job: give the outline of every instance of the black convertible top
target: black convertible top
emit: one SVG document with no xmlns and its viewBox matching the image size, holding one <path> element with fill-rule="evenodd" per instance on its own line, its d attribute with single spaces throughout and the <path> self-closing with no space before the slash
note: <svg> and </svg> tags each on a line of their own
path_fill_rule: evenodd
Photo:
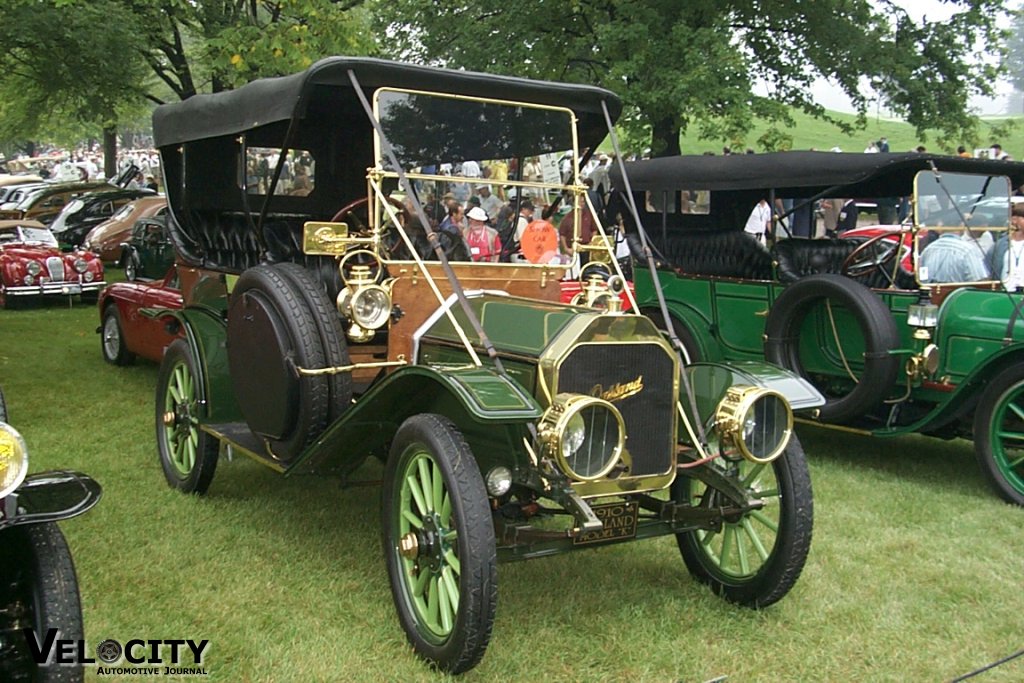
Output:
<svg viewBox="0 0 1024 683">
<path fill-rule="evenodd" d="M 240 133 L 271 123 L 289 120 L 297 109 L 305 106 L 316 87 L 351 88 L 348 72 L 352 70 L 369 97 L 374 89 L 386 86 L 529 102 L 569 108 L 578 114 L 581 145 L 596 145 L 607 133 L 600 102 L 605 101 L 613 122 L 621 111 L 621 103 L 615 94 L 600 88 L 422 66 L 372 58 L 352 57 L 329 57 L 315 63 L 303 72 L 283 77 L 260 79 L 235 90 L 212 94 L 197 95 L 182 102 L 159 106 L 153 116 L 154 141 L 157 147 Z"/>
<path fill-rule="evenodd" d="M 626 163 L 625 167 L 633 191 L 720 190 L 774 190 L 782 197 L 811 197 L 835 188 L 833 196 L 871 197 L 907 194 L 917 172 L 930 169 L 929 162 L 934 162 L 939 171 L 1008 176 L 1014 189 L 1024 183 L 1024 163 L 920 153 L 847 153 L 795 151 L 721 156 L 691 155 L 668 157 Z M 611 173 L 613 186 L 624 189 L 619 168 L 614 166 Z"/>
</svg>

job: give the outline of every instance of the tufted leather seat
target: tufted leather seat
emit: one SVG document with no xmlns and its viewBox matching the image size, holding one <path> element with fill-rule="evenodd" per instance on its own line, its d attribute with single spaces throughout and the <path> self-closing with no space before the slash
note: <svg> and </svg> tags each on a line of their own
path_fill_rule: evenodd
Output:
<svg viewBox="0 0 1024 683">
<path fill-rule="evenodd" d="M 826 238 L 822 239 L 788 239 L 777 242 L 773 248 L 773 252 L 777 265 L 777 276 L 780 282 L 790 283 L 810 275 L 827 273 L 840 274 L 843 262 L 853 251 L 866 240 L 862 239 Z M 856 280 L 871 288 L 886 288 L 891 285 L 884 274 L 875 268 Z M 903 288 L 912 287 L 912 276 L 900 270 L 897 274 L 897 285 Z"/>
<path fill-rule="evenodd" d="M 669 234 L 664 243 L 654 245 L 667 262 L 682 274 L 767 280 L 772 278 L 772 259 L 770 253 L 761 245 L 745 233 L 736 231 L 688 231 Z M 634 238 L 630 243 L 631 250 L 636 257 L 638 240 Z"/>
</svg>

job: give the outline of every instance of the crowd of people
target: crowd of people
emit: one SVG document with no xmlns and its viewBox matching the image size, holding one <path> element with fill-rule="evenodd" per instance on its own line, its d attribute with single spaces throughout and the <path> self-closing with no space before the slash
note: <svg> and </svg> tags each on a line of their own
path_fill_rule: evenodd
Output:
<svg viewBox="0 0 1024 683">
<path fill-rule="evenodd" d="M 418 169 L 421 173 L 451 177 L 450 181 L 416 181 L 417 196 L 449 257 L 460 261 L 565 264 L 571 262 L 574 246 L 574 217 L 570 200 L 560 192 L 544 189 L 543 184 L 557 184 L 572 176 L 573 159 L 567 154 L 557 164 L 554 176 L 545 176 L 540 158 L 530 158 L 524 161 L 521 175 L 515 161 L 498 160 L 481 163 L 474 161 Z M 598 155 L 582 169 L 583 182 L 588 188 L 589 201 L 598 210 L 604 206 L 610 188 L 608 172 L 612 159 L 606 155 Z M 594 216 L 580 198 L 581 219 L 580 244 L 589 244 L 595 229 Z M 424 231 L 415 215 L 411 200 L 406 198 L 406 232 L 414 236 Z M 431 258 L 430 247 L 426 239 L 414 240 L 421 258 Z M 507 181 L 520 179 L 537 185 L 527 187 L 510 185 Z"/>
</svg>

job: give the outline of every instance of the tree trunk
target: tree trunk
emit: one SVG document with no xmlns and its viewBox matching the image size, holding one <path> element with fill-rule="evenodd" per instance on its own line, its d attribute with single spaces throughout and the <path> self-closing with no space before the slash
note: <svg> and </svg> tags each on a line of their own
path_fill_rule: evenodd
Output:
<svg viewBox="0 0 1024 683">
<path fill-rule="evenodd" d="M 675 117 L 670 116 L 656 120 L 652 126 L 651 141 L 651 152 L 653 157 L 677 156 L 681 154 L 680 139 L 680 125 Z"/>
<path fill-rule="evenodd" d="M 116 127 L 106 127 L 103 131 L 104 169 L 104 177 L 109 178 L 114 177 L 117 173 L 117 132 Z"/>
</svg>

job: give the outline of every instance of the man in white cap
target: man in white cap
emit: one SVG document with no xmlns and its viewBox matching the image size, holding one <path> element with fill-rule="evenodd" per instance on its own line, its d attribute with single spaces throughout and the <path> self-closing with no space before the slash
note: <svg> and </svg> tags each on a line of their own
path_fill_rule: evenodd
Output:
<svg viewBox="0 0 1024 683">
<path fill-rule="evenodd" d="M 473 207 L 466 214 L 468 225 L 464 234 L 473 261 L 484 262 L 497 262 L 501 249 L 501 243 L 497 231 L 487 225 L 488 215 L 481 207 Z"/>
<path fill-rule="evenodd" d="M 480 206 L 486 213 L 491 221 L 496 221 L 503 204 L 498 197 L 491 193 L 490 186 L 486 184 L 480 184 L 475 187 L 480 200 Z"/>
</svg>

